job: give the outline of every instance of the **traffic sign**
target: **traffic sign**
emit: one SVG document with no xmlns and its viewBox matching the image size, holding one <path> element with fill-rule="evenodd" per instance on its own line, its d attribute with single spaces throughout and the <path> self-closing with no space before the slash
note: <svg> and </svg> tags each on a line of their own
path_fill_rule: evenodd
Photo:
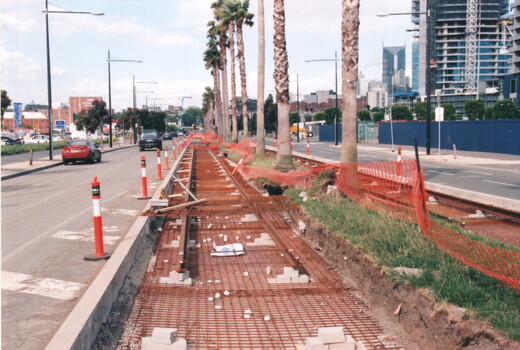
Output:
<svg viewBox="0 0 520 350">
<path fill-rule="evenodd" d="M 54 121 L 56 122 L 56 128 L 59 129 L 65 129 L 65 120 L 58 120 Z"/>
<path fill-rule="evenodd" d="M 32 126 L 33 130 L 38 130 L 38 125 L 34 124 L 33 124 L 33 128 Z"/>
</svg>

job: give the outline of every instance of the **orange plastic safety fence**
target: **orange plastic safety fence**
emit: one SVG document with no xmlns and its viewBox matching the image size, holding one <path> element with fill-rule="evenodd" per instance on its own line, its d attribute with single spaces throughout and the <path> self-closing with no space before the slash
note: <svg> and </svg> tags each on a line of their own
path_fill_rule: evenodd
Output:
<svg viewBox="0 0 520 350">
<path fill-rule="evenodd" d="M 415 160 L 407 160 L 400 162 L 361 163 L 345 165 L 339 164 L 327 164 L 318 166 L 309 170 L 284 173 L 272 169 L 243 165 L 238 168 L 241 173 L 247 179 L 263 177 L 287 185 L 307 187 L 324 169 L 334 169 L 337 188 L 351 198 L 359 203 L 376 211 L 395 216 L 418 225 L 423 233 L 432 240 L 435 245 L 458 260 L 480 271 L 501 281 L 511 287 L 520 295 L 520 260 L 516 252 L 504 249 L 493 248 L 477 242 L 429 220 L 426 205 L 426 194 L 422 169 L 417 171 L 417 164 Z"/>
<path fill-rule="evenodd" d="M 243 156 L 250 154 L 252 154 L 253 150 L 256 148 L 256 144 L 251 140 L 248 138 L 243 138 L 240 142 L 236 143 L 232 143 L 225 146 L 226 149 L 231 149 L 240 154 Z"/>
</svg>

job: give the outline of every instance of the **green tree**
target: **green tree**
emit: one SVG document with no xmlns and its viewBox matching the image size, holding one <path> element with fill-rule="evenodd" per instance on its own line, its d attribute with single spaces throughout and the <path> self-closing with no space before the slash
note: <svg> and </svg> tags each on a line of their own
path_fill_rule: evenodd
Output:
<svg viewBox="0 0 520 350">
<path fill-rule="evenodd" d="M 493 107 L 487 106 L 489 107 L 485 107 L 484 114 L 484 118 L 485 120 L 489 120 L 494 119 L 493 112 Z"/>
<path fill-rule="evenodd" d="M 413 118 L 412 114 L 408 107 L 403 105 L 394 105 L 391 107 L 392 115 L 392 119 L 395 120 L 412 120 Z"/>
<path fill-rule="evenodd" d="M 200 110 L 197 108 L 188 108 L 182 116 L 182 122 L 184 126 L 192 126 L 192 125 L 197 123 L 197 117 L 200 116 Z"/>
<path fill-rule="evenodd" d="M 418 101 L 420 102 L 416 102 L 414 106 L 414 110 L 416 115 L 417 120 L 425 120 L 426 118 L 427 113 L 426 108 L 427 104 L 426 102 Z"/>
<path fill-rule="evenodd" d="M 336 113 L 336 112 L 340 113 L 338 115 L 338 123 L 341 123 L 342 119 L 342 114 L 340 109 L 336 109 L 335 107 L 330 107 L 325 110 L 324 113 L 325 120 L 327 125 L 333 124 L 335 123 Z"/>
<path fill-rule="evenodd" d="M 7 92 L 6 90 L 1 90 L 1 112 L 2 122 L 3 120 L 3 116 L 5 111 L 11 104 L 11 99 L 8 97 Z"/>
<path fill-rule="evenodd" d="M 456 109 L 454 105 L 450 103 L 444 103 L 440 105 L 444 108 L 444 120 L 456 120 Z"/>
<path fill-rule="evenodd" d="M 471 99 L 465 102 L 464 108 L 466 115 L 470 120 L 481 119 L 483 118 L 485 109 L 484 101 L 480 99 L 477 100 Z"/>
<path fill-rule="evenodd" d="M 516 107 L 514 103 L 511 99 L 504 99 L 506 100 L 501 100 L 497 101 L 493 107 L 493 115 L 494 119 L 515 119 L 516 117 Z"/>
<path fill-rule="evenodd" d="M 264 118 L 265 128 L 267 132 L 272 132 L 276 130 L 278 115 L 278 111 L 277 104 L 274 103 L 273 97 L 270 93 L 264 104 Z"/>
<path fill-rule="evenodd" d="M 380 121 L 384 119 L 384 112 L 382 111 L 377 111 L 372 114 L 373 120 L 376 122 Z"/>
<path fill-rule="evenodd" d="M 106 102 L 97 100 L 92 102 L 92 108 L 87 112 L 83 110 L 79 113 L 75 123 L 76 127 L 80 130 L 86 130 L 90 133 L 94 133 L 101 124 L 101 123 L 106 121 L 106 118 L 108 114 L 108 111 L 106 107 Z"/>
<path fill-rule="evenodd" d="M 318 121 L 325 120 L 325 116 L 324 112 L 320 112 L 322 111 L 314 113 L 312 118 L 314 122 L 315 121 Z"/>
<path fill-rule="evenodd" d="M 357 113 L 357 118 L 362 121 L 367 121 L 371 120 L 371 118 L 370 111 L 366 109 L 360 109 Z"/>
<path fill-rule="evenodd" d="M 299 122 L 299 118 L 297 113 L 295 112 L 291 112 L 289 116 L 290 121 L 289 119 L 290 125 L 291 125 L 295 124 Z"/>
</svg>

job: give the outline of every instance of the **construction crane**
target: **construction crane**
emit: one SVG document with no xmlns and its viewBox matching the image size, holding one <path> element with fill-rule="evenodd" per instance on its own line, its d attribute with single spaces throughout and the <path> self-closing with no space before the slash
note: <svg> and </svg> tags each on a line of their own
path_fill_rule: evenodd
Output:
<svg viewBox="0 0 520 350">
<path fill-rule="evenodd" d="M 476 92 L 477 81 L 476 80 L 476 74 L 477 52 L 476 53 L 477 38 L 478 5 L 479 0 L 467 0 L 466 21 L 466 44 L 465 67 L 465 71 L 466 91 L 472 93 Z"/>
</svg>

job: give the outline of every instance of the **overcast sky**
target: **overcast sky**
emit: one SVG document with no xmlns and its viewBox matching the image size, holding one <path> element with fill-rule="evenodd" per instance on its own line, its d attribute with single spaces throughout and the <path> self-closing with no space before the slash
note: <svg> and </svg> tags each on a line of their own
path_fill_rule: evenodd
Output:
<svg viewBox="0 0 520 350">
<path fill-rule="evenodd" d="M 106 13 L 102 16 L 70 14 L 49 14 L 51 66 L 53 103 L 68 103 L 68 96 L 99 96 L 108 101 L 108 80 L 107 53 L 110 49 L 112 59 L 134 59 L 144 61 L 140 63 L 111 62 L 112 107 L 117 111 L 132 105 L 132 75 L 139 82 L 156 81 L 157 85 L 137 84 L 137 106 L 143 106 L 148 95 L 148 105 L 180 105 L 182 96 L 191 96 L 192 100 L 184 99 L 184 106 L 201 104 L 204 86 L 213 86 L 210 72 L 205 70 L 202 58 L 206 43 L 207 22 L 213 18 L 210 5 L 213 0 L 52 0 L 51 10 L 92 11 Z M 1 5 L 1 89 L 7 90 L 12 102 L 47 104 L 46 52 L 44 0 L 2 0 Z M 336 50 L 341 57 L 341 0 L 285 0 L 287 44 L 292 93 L 296 93 L 296 75 L 300 81 L 300 94 L 307 94 L 316 90 L 334 89 L 334 62 L 304 62 L 310 59 L 332 59 Z M 360 70 L 367 77 L 381 79 L 382 46 L 407 46 L 407 71 L 410 72 L 410 63 L 412 34 L 404 30 L 411 27 L 410 16 L 377 17 L 376 13 L 411 12 L 411 0 L 361 0 L 360 19 Z M 244 29 L 248 94 L 250 98 L 256 98 L 257 64 L 257 0 L 250 0 L 250 12 L 255 14 L 255 25 Z M 272 0 L 265 0 L 266 52 L 265 89 L 267 94 L 274 93 L 273 68 L 273 37 Z M 239 74 L 237 63 L 237 93 L 240 93 Z M 341 74 L 341 63 L 337 69 Z"/>
</svg>

